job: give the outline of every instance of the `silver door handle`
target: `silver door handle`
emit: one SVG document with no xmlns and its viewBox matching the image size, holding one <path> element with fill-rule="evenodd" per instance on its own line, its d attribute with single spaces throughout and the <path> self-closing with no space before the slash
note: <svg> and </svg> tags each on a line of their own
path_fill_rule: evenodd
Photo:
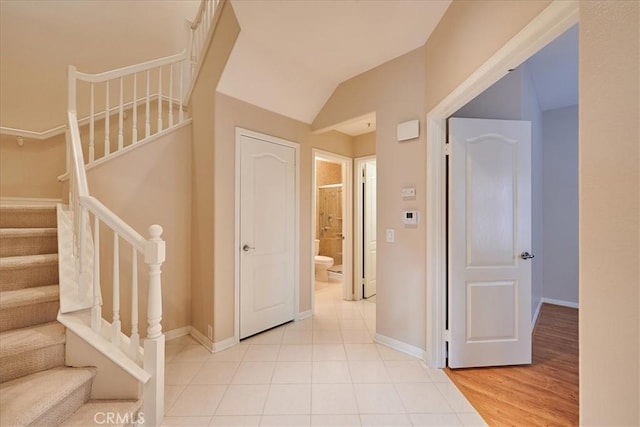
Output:
<svg viewBox="0 0 640 427">
<path fill-rule="evenodd" d="M 243 244 L 242 250 L 246 252 L 248 252 L 250 250 L 254 250 L 255 248 L 256 247 L 251 247 L 247 244 L 245 244 L 244 246 Z"/>
<path fill-rule="evenodd" d="M 525 251 L 520 254 L 520 258 L 524 260 L 529 259 L 531 259 L 535 257 L 534 255 L 529 253 L 530 252 Z"/>
</svg>

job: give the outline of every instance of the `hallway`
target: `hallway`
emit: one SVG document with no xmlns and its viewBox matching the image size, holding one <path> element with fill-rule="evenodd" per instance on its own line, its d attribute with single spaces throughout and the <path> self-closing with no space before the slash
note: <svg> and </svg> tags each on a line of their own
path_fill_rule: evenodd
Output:
<svg viewBox="0 0 640 427">
<path fill-rule="evenodd" d="M 365 300 L 353 302 L 342 301 L 340 283 L 328 283 L 315 293 L 315 316 L 298 322 L 290 323 L 252 337 L 225 351 L 211 354 L 189 337 L 183 337 L 167 342 L 165 426 L 227 426 L 234 425 L 255 426 L 262 425 L 319 426 L 337 425 L 348 426 L 394 425 L 398 426 L 485 425 L 480 417 L 442 371 L 429 369 L 417 359 L 373 342 L 376 304 Z"/>
</svg>

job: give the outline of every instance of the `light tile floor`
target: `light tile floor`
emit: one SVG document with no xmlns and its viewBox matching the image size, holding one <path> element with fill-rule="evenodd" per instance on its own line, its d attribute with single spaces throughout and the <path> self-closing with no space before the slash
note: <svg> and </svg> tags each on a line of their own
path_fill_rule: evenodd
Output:
<svg viewBox="0 0 640 427">
<path fill-rule="evenodd" d="M 341 300 L 341 285 L 333 282 L 315 293 L 315 315 L 311 318 L 281 326 L 248 339 L 225 351 L 211 354 L 188 336 L 166 342 L 165 426 L 464 426 L 486 425 L 482 419 L 442 371 L 429 369 L 420 360 L 373 342 L 376 319 L 376 304 L 368 301 L 349 302 Z"/>
</svg>

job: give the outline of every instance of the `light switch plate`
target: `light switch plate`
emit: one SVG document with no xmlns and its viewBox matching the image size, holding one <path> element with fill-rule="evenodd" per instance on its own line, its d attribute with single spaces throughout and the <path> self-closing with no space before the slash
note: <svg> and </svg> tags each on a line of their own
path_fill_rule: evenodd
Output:
<svg viewBox="0 0 640 427">
<path fill-rule="evenodd" d="M 391 243 L 393 243 L 395 240 L 395 230 L 393 229 L 386 229 L 386 242 Z"/>
</svg>

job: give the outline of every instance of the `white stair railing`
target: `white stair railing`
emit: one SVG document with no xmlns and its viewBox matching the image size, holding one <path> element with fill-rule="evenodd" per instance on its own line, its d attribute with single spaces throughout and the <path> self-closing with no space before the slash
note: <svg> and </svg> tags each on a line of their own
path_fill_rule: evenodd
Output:
<svg viewBox="0 0 640 427">
<path fill-rule="evenodd" d="M 221 0 L 202 0 L 195 19 L 190 25 L 191 33 L 190 51 L 191 69 L 192 78 L 197 72 L 204 52 L 208 43 L 210 34 L 209 34 L 217 8 Z"/>
<path fill-rule="evenodd" d="M 179 54 L 98 74 L 91 74 L 80 72 L 73 66 L 68 67 L 68 77 L 69 99 L 74 101 L 73 109 L 79 117 L 78 109 L 86 111 L 86 117 L 78 122 L 88 123 L 88 156 L 85 162 L 87 166 L 100 159 L 106 158 L 124 149 L 154 135 L 183 123 L 185 119 L 183 100 L 184 96 L 186 76 L 189 72 L 186 51 Z M 103 141 L 102 145 L 98 139 L 98 135 L 101 131 Z"/>
<path fill-rule="evenodd" d="M 181 125 L 185 120 L 185 87 L 192 91 L 192 82 L 200 68 L 203 51 L 207 49 L 217 8 L 227 0 L 202 0 L 196 18 L 191 25 L 191 39 L 189 48 L 182 53 L 152 61 L 98 74 L 81 73 L 73 65 L 68 68 L 67 174 L 69 181 L 69 202 L 72 219 L 73 251 L 78 297 L 78 301 L 85 301 L 91 295 L 91 329 L 106 340 L 125 357 L 145 371 L 143 382 L 143 409 L 145 425 L 157 426 L 162 423 L 164 411 L 164 371 L 165 339 L 161 327 L 162 313 L 161 266 L 165 259 L 165 243 L 162 239 L 162 226 L 152 225 L 148 228 L 149 237 L 145 238 L 89 193 L 85 167 L 114 155 L 157 134 Z M 121 309 L 121 243 L 131 247 L 131 275 L 122 282 L 130 285 L 130 335 L 123 336 Z M 110 265 L 106 267 L 111 269 L 112 312 L 107 317 L 103 311 L 103 261 L 109 257 L 101 257 L 101 243 L 106 238 L 113 238 L 113 255 Z M 148 270 L 147 317 L 146 338 L 140 339 L 138 258 L 143 258 Z M 88 125 L 87 156 L 85 159 L 80 129 L 80 125 Z M 80 120 L 78 109 L 86 112 L 86 117 Z M 108 235 L 102 236 L 101 231 L 106 229 Z"/>
<path fill-rule="evenodd" d="M 101 335 L 120 351 L 122 356 L 129 358 L 149 374 L 149 378 L 143 386 L 143 411 L 146 425 L 158 425 L 162 422 L 164 410 L 164 365 L 165 339 L 161 327 L 162 313 L 161 267 L 165 259 L 165 242 L 161 239 L 162 227 L 156 224 L 149 227 L 149 239 L 142 236 L 95 198 L 89 194 L 77 119 L 75 112 L 70 110 L 68 114 L 69 124 L 68 139 L 69 143 L 71 212 L 73 216 L 73 226 L 78 292 L 79 296 L 93 295 L 91 310 L 91 328 L 96 334 Z M 122 330 L 120 316 L 120 265 L 121 259 L 119 247 L 121 241 L 132 248 L 132 270 L 130 279 L 131 295 L 131 332 L 127 343 L 122 342 Z M 110 261 L 113 271 L 111 288 L 113 295 L 111 316 L 103 316 L 102 306 L 101 251 L 101 225 L 105 225 L 113 240 L 113 257 Z M 146 336 L 143 350 L 139 346 L 138 261 L 141 256 L 148 269 L 147 320 Z M 104 324 L 111 324 L 108 336 L 104 334 Z M 93 227 L 88 226 L 92 219 Z"/>
<path fill-rule="evenodd" d="M 142 105 L 145 124 L 144 139 L 164 131 L 163 103 L 165 99 L 163 93 L 168 93 L 168 129 L 179 125 L 184 119 L 181 98 L 174 100 L 174 69 L 181 69 L 187 56 L 183 53 L 169 57 L 95 75 L 81 73 L 70 65 L 68 75 L 68 149 L 69 199 L 72 216 L 72 228 L 79 300 L 85 300 L 88 295 L 92 295 L 91 314 L 91 328 L 97 335 L 101 335 L 121 352 L 119 357 L 126 357 L 146 371 L 148 378 L 143 386 L 143 409 L 146 425 L 158 425 L 162 422 L 164 409 L 164 337 L 161 324 L 162 315 L 161 266 L 165 259 L 165 242 L 161 239 L 162 229 L 159 225 L 149 226 L 149 239 L 142 236 L 90 194 L 87 181 L 77 110 L 78 81 L 89 83 L 89 165 L 96 160 L 95 137 L 95 124 L 99 116 L 95 111 L 96 100 L 95 95 L 98 84 L 103 83 L 105 106 L 103 114 L 105 146 L 101 158 L 105 158 L 125 148 L 124 113 L 127 108 L 133 111 L 133 123 L 130 144 L 137 144 L 138 109 Z M 124 344 L 122 338 L 121 301 L 120 242 L 130 245 L 133 256 L 131 277 L 124 280 L 131 288 L 130 335 Z M 106 227 L 113 240 L 113 256 L 109 267 L 111 271 L 112 313 L 103 313 L 103 284 L 101 274 L 101 230 Z M 147 321 L 144 349 L 140 348 L 139 316 L 138 257 L 142 257 L 148 268 Z M 117 144 L 112 151 L 110 133 L 110 116 L 114 109 L 117 115 Z M 109 101 L 111 81 L 117 81 L 119 103 L 113 109 Z M 124 91 L 126 78 L 131 78 L 133 90 L 129 107 L 125 105 Z M 144 75 L 145 95 L 137 98 L 138 74 Z M 157 114 L 154 127 L 150 108 L 155 99 Z M 151 91 L 153 72 L 157 75 L 155 98 Z M 168 76 L 168 86 L 163 86 L 162 79 L 163 70 Z M 173 114 L 174 104 L 178 105 L 178 119 L 176 124 Z M 105 335 L 105 324 L 109 325 L 110 331 Z"/>
</svg>

